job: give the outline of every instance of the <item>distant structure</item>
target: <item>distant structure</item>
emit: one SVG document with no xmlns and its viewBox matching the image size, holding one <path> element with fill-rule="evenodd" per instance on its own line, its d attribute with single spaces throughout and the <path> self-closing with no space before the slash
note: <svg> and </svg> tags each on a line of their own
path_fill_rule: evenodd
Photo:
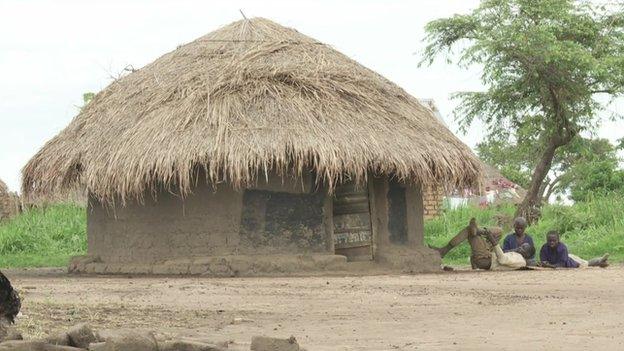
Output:
<svg viewBox="0 0 624 351">
<path fill-rule="evenodd" d="M 444 126 L 429 109 L 392 82 L 315 39 L 265 19 L 259 18 L 235 22 L 174 50 L 109 85 L 92 100 L 67 127 L 45 145 L 23 168 L 23 191 L 26 196 L 45 197 L 66 193 L 79 184 L 88 192 L 87 228 L 88 256 L 72 261 L 69 269 L 76 272 L 229 275 L 254 275 L 274 272 L 295 274 L 305 270 L 344 268 L 348 261 L 367 261 L 392 265 L 408 272 L 440 270 L 440 255 L 424 245 L 423 190 L 428 187 L 471 188 L 480 185 L 481 165 L 474 153 Z"/>
<path fill-rule="evenodd" d="M 20 201 L 19 197 L 16 193 L 10 192 L 6 184 L 0 179 L 0 221 L 9 219 L 17 214 L 21 211 Z"/>
<path fill-rule="evenodd" d="M 442 212 L 443 202 L 445 195 L 445 189 L 439 185 L 437 186 L 429 186 L 424 188 L 423 193 L 424 215 L 424 219 L 431 219 L 436 217 Z M 431 111 L 436 118 L 440 122 L 448 129 L 448 127 L 435 103 L 433 99 L 419 99 L 420 102 Z"/>
<path fill-rule="evenodd" d="M 481 192 L 475 192 L 472 190 L 446 190 L 440 186 L 434 186 L 426 188 L 423 192 L 424 210 L 425 219 L 430 219 L 439 216 L 443 207 L 445 197 L 452 208 L 464 205 L 471 204 L 484 207 L 494 204 L 511 203 L 516 204 L 520 203 L 526 194 L 526 190 L 503 176 L 499 170 L 481 161 L 483 166 L 483 188 Z M 442 123 L 448 127 L 443 118 L 433 99 L 418 99 L 422 104 L 431 110 L 434 116 Z"/>
</svg>

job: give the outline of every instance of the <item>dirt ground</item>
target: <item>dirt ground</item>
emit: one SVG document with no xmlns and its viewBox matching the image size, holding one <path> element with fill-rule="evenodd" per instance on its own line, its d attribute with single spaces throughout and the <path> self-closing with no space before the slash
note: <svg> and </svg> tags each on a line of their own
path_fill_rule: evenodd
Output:
<svg viewBox="0 0 624 351">
<path fill-rule="evenodd" d="M 248 278 L 208 278 L 73 276 L 54 271 L 6 272 L 23 296 L 22 316 L 17 324 L 27 337 L 39 336 L 68 327 L 82 321 L 88 321 L 96 328 L 133 327 L 154 330 L 162 334 L 217 341 L 233 340 L 240 345 L 248 344 L 253 334 L 281 337 L 296 336 L 300 344 L 310 350 L 481 350 L 485 349 L 574 350 L 581 349 L 624 350 L 624 265 L 606 269 L 494 272 L 448 272 L 437 274 L 346 277 Z"/>
</svg>

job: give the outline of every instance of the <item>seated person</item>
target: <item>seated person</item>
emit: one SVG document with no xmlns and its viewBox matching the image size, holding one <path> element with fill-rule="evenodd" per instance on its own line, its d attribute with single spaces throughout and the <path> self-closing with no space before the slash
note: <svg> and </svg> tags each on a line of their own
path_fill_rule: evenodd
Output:
<svg viewBox="0 0 624 351">
<path fill-rule="evenodd" d="M 541 265 L 545 267 L 555 268 L 559 267 L 564 268 L 583 268 L 591 266 L 607 267 L 609 254 L 606 254 L 601 257 L 592 259 L 588 261 L 584 260 L 577 256 L 569 253 L 567 247 L 564 243 L 560 242 L 558 231 L 549 231 L 547 235 L 547 242 L 541 247 L 540 256 Z"/>
<path fill-rule="evenodd" d="M 514 232 L 509 234 L 505 237 L 502 249 L 504 253 L 511 252 L 519 252 L 525 259 L 529 261 L 528 263 L 534 263 L 535 247 L 532 237 L 528 234 L 524 233 L 527 227 L 527 222 L 525 218 L 521 217 L 517 217 L 514 221 Z"/>
<path fill-rule="evenodd" d="M 441 248 L 432 248 L 438 251 L 442 258 L 451 250 L 467 239 L 471 247 L 471 254 L 470 261 L 473 269 L 483 269 L 487 270 L 497 268 L 501 266 L 514 269 L 526 266 L 526 262 L 520 253 L 514 252 L 504 253 L 498 244 L 502 230 L 496 227 L 488 228 L 478 228 L 476 221 L 473 217 L 468 226 L 458 233 L 455 237 L 451 239 L 447 245 Z"/>
</svg>

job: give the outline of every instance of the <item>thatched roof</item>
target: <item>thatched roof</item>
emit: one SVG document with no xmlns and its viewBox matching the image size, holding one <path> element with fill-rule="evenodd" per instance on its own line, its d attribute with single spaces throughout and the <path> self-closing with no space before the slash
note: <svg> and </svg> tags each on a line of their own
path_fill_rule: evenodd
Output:
<svg viewBox="0 0 624 351">
<path fill-rule="evenodd" d="M 61 133 L 48 142 L 23 169 L 23 190 L 25 194 L 43 196 L 65 190 L 80 184 L 101 199 L 139 197 L 158 184 L 173 185 L 184 194 L 192 189 L 193 171 L 202 166 L 212 181 L 229 181 L 239 186 L 251 183 L 268 169 L 299 172 L 311 168 L 331 185 L 346 173 L 359 180 L 366 177 L 367 172 L 395 174 L 399 177 L 428 184 L 441 183 L 461 188 L 477 186 L 480 163 L 470 150 L 413 97 L 393 83 L 330 47 L 298 32 L 261 18 L 235 22 L 166 54 L 147 66 L 115 81 L 97 95 Z"/>
<path fill-rule="evenodd" d="M 0 179 L 0 220 L 8 219 L 17 213 L 17 203 L 18 199 L 16 195 L 10 192 L 6 184 Z"/>
</svg>

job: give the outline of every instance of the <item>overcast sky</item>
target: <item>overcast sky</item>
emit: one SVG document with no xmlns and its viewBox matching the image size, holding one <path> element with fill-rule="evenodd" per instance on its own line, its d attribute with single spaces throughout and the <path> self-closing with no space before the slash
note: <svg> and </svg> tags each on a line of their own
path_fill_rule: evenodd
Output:
<svg viewBox="0 0 624 351">
<path fill-rule="evenodd" d="M 467 71 L 442 63 L 429 67 L 417 67 L 423 47 L 423 27 L 430 20 L 468 11 L 478 4 L 477 0 L 374 1 L 367 0 L 293 1 L 146 1 L 62 1 L 0 0 L 0 177 L 13 190 L 19 190 L 21 168 L 46 142 L 68 124 L 77 113 L 84 92 L 96 92 L 107 86 L 115 75 L 128 65 L 139 68 L 181 45 L 240 18 L 240 9 L 248 17 L 266 17 L 326 43 L 395 82 L 416 97 L 434 99 L 451 130 L 457 132 L 451 113 L 457 102 L 450 100 L 449 95 L 456 91 L 476 90 L 480 88 L 478 67 Z M 624 135 L 624 122 L 607 122 L 597 134 L 614 140 Z M 477 125 L 466 135 L 457 135 L 472 148 L 482 137 L 483 130 Z M 609 110 L 624 113 L 624 103 L 618 101 Z"/>
</svg>

